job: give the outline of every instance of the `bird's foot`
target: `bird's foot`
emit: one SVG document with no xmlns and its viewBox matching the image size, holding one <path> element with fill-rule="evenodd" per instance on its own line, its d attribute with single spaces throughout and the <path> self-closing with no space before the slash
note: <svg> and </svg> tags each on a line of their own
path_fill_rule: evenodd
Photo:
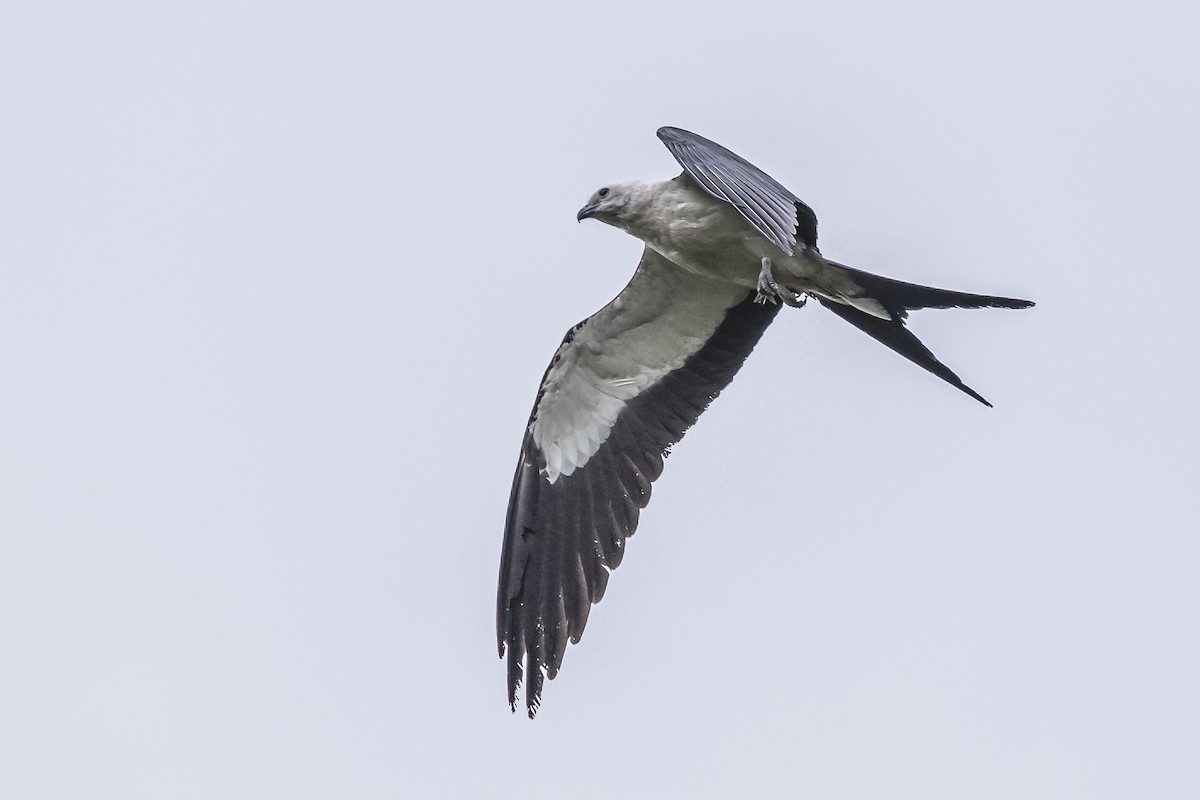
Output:
<svg viewBox="0 0 1200 800">
<path fill-rule="evenodd" d="M 770 258 L 764 257 L 762 261 L 762 266 L 757 283 L 757 294 L 754 301 L 759 304 L 782 302 L 791 307 L 800 308 L 805 305 L 806 297 L 801 293 L 799 294 L 779 285 L 775 280 L 772 274 L 773 265 Z"/>
</svg>

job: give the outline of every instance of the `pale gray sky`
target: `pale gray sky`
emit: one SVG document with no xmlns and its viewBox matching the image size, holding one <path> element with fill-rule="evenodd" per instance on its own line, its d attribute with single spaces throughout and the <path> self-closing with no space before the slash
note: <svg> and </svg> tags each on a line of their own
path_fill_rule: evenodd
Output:
<svg viewBox="0 0 1200 800">
<path fill-rule="evenodd" d="M 0 796 L 18 798 L 512 797 L 569 792 L 572 797 L 771 793 L 824 798 L 1194 798 L 1200 791 L 1200 538 L 1195 519 L 1198 384 L 1195 323 L 1200 71 L 1192 18 L 1156 2 L 969 4 L 584 3 L 522 6 L 206 3 L 9 3 L 0 14 Z M 815 207 L 827 257 L 894 278 L 1038 300 L 1033 311 L 921 311 L 911 327 L 996 409 L 986 409 L 814 306 L 783 314 L 732 385 L 673 454 L 625 559 L 533 722 L 508 713 L 494 639 L 494 594 L 504 511 L 523 427 L 543 369 L 565 330 L 612 298 L 634 269 L 641 243 L 574 213 L 605 182 L 676 175 L 679 167 L 653 134 L 660 124 L 687 127 L 746 156 Z"/>
</svg>

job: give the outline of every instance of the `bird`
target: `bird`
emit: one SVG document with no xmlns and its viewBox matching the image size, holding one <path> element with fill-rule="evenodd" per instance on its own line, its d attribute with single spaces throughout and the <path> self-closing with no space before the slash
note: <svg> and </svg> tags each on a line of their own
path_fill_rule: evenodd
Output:
<svg viewBox="0 0 1200 800">
<path fill-rule="evenodd" d="M 817 217 L 811 208 L 763 171 L 719 144 L 682 128 L 662 127 L 656 133 L 683 169 L 677 177 L 657 182 L 637 181 L 607 185 L 595 191 L 577 214 L 577 220 L 594 219 L 627 232 L 645 244 L 631 281 L 610 303 L 568 331 L 543 376 L 523 438 L 506 515 L 497 594 L 497 636 L 500 658 L 506 660 L 509 707 L 515 712 L 523 680 L 527 715 L 533 719 L 539 708 L 545 680 L 558 674 L 568 642 L 579 642 L 592 606 L 603 598 L 611 571 L 618 567 L 668 453 L 732 379 L 783 306 L 802 307 L 810 298 L 878 341 L 985 405 L 992 405 L 951 371 L 906 327 L 908 311 L 924 308 L 1028 308 L 1032 301 L 938 289 L 880 276 L 825 259 L 817 247 Z"/>
</svg>

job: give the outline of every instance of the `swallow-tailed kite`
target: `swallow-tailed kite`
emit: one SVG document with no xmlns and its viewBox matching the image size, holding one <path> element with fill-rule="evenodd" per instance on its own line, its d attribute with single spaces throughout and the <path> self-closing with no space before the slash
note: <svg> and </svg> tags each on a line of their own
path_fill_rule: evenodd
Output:
<svg viewBox="0 0 1200 800">
<path fill-rule="evenodd" d="M 578 642 L 592 605 L 602 598 L 610 572 L 618 566 L 667 453 L 735 375 L 783 304 L 801 306 L 809 295 L 832 312 L 982 403 L 991 405 L 947 368 L 904 326 L 908 311 L 923 308 L 1027 308 L 1030 301 L 936 289 L 874 275 L 825 259 L 817 249 L 817 221 L 813 210 L 779 183 L 742 158 L 710 140 L 679 128 L 663 127 L 657 133 L 685 171 L 669 181 L 612 184 L 596 191 L 577 215 L 579 220 L 595 218 L 641 239 L 646 246 L 631 281 L 609 304 L 568 332 L 543 377 L 525 433 L 508 508 L 499 576 L 497 623 L 499 652 L 507 661 L 509 703 L 515 711 L 519 684 L 526 678 L 525 700 L 531 718 L 539 706 L 544 678 L 557 675 L 568 641 Z"/>
</svg>

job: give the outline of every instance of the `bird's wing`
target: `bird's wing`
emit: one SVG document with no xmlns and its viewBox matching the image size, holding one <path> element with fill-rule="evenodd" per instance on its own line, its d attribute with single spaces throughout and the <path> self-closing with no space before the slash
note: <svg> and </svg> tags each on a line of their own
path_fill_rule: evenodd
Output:
<svg viewBox="0 0 1200 800">
<path fill-rule="evenodd" d="M 720 145 L 694 133 L 676 127 L 661 127 L 657 133 L 687 174 L 707 193 L 734 206 L 761 234 L 788 255 L 792 255 L 798 243 L 816 247 L 817 221 L 813 210 L 771 177 L 744 159 Z"/>
<path fill-rule="evenodd" d="M 526 704 L 531 718 L 539 705 L 544 676 L 555 677 L 568 641 L 578 642 L 592 604 L 601 600 L 610 571 L 620 564 L 626 538 L 634 533 L 640 510 L 648 504 L 652 482 L 661 474 L 664 456 L 734 376 L 779 309 L 755 304 L 752 291 L 687 273 L 647 247 L 632 280 L 612 302 L 568 333 L 545 372 L 523 442 L 507 513 L 497 600 L 497 632 L 501 658 L 507 657 L 509 700 L 515 711 L 518 686 L 526 676 Z"/>
</svg>

